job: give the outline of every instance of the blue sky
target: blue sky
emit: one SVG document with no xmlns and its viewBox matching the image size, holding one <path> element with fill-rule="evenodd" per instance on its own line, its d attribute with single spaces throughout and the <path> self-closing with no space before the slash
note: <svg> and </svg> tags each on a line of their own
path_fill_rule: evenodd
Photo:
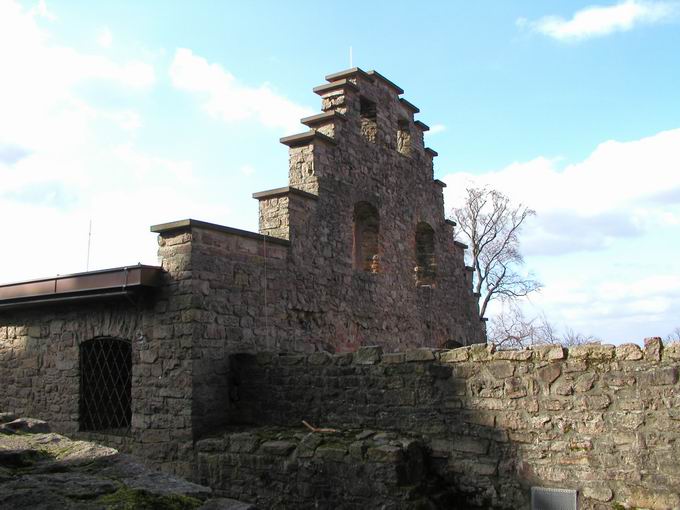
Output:
<svg viewBox="0 0 680 510">
<path fill-rule="evenodd" d="M 287 184 L 287 154 L 277 138 L 303 129 L 297 119 L 319 111 L 319 98 L 310 91 L 328 74 L 348 67 L 351 45 L 354 65 L 380 72 L 405 89 L 404 97 L 421 108 L 420 119 L 432 127 L 426 142 L 438 152 L 436 175 L 447 182 L 447 207 L 453 207 L 468 182 L 490 183 L 538 212 L 523 234 L 527 264 L 546 286 L 530 305 L 556 323 L 616 343 L 670 333 L 680 322 L 680 50 L 680 3 L 676 1 L 528 2 L 342 2 L 19 2 L 0 0 L 0 221 L 7 249 L 0 250 L 0 282 L 85 270 L 89 220 L 93 225 L 90 269 L 157 260 L 150 224 L 191 217 L 252 230 L 257 229 L 257 206 L 250 193 Z"/>
</svg>

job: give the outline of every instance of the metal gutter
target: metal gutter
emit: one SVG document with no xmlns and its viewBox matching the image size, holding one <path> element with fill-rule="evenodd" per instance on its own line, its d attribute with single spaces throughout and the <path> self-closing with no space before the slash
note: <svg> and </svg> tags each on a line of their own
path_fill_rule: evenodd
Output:
<svg viewBox="0 0 680 510">
<path fill-rule="evenodd" d="M 37 306 L 46 304 L 101 299 L 130 296 L 148 288 L 159 287 L 162 271 L 160 267 L 139 265 L 72 274 L 0 285 L 0 310 L 12 308 Z"/>
</svg>

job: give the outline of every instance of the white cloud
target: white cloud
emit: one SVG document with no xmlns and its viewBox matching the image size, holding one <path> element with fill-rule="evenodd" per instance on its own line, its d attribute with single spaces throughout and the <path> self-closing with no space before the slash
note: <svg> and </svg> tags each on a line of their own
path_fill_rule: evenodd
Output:
<svg viewBox="0 0 680 510">
<path fill-rule="evenodd" d="M 532 22 L 520 17 L 518 21 L 519 27 L 526 27 L 560 41 L 573 42 L 591 38 L 604 36 L 616 32 L 628 31 L 639 25 L 648 25 L 658 23 L 673 17 L 679 10 L 678 3 L 662 1 L 627 0 L 608 6 L 590 6 L 576 12 L 571 19 L 567 20 L 558 16 L 548 16 Z"/>
<path fill-rule="evenodd" d="M 106 28 L 102 29 L 97 38 L 97 41 L 99 45 L 105 48 L 110 48 L 113 43 L 113 36 L 109 28 L 105 27 Z"/>
<path fill-rule="evenodd" d="M 434 124 L 427 133 L 432 135 L 440 133 L 446 130 L 446 126 L 443 124 Z"/>
<path fill-rule="evenodd" d="M 538 157 L 528 162 L 514 163 L 500 170 L 479 176 L 463 173 L 451 174 L 441 178 L 450 185 L 446 190 L 448 205 L 461 203 L 463 190 L 471 183 L 489 185 L 506 193 L 516 201 L 526 204 L 537 211 L 537 216 L 526 230 L 524 246 L 527 254 L 561 254 L 573 251 L 607 248 L 615 239 L 638 236 L 656 227 L 674 225 L 680 217 L 680 171 L 680 128 L 662 132 L 639 140 L 626 142 L 608 141 L 601 144 L 584 160 L 561 169 L 559 158 Z"/>
<path fill-rule="evenodd" d="M 535 209 L 537 214 L 522 232 L 522 251 L 527 257 L 527 265 L 546 286 L 530 300 L 538 308 L 529 314 L 544 312 L 559 329 L 570 328 L 586 334 L 593 334 L 608 342 L 641 341 L 645 336 L 666 335 L 676 324 L 680 306 L 680 266 L 675 255 L 680 248 L 680 241 L 676 233 L 680 211 L 680 127 L 629 142 L 609 141 L 600 144 L 584 161 L 568 164 L 561 158 L 538 157 L 530 161 L 513 163 L 500 170 L 481 175 L 453 174 L 441 177 L 449 186 L 445 189 L 447 205 L 453 206 L 461 203 L 465 187 L 471 185 L 488 185 Z"/>
<path fill-rule="evenodd" d="M 243 175 L 248 176 L 252 176 L 255 172 L 255 168 L 251 165 L 247 164 L 242 166 L 241 165 L 240 171 Z"/>
<path fill-rule="evenodd" d="M 202 100 L 202 108 L 209 114 L 226 122 L 233 122 L 247 120 L 254 120 L 268 127 L 283 129 L 287 131 L 298 131 L 302 128 L 299 123 L 300 118 L 311 115 L 313 110 L 295 103 L 277 93 L 267 84 L 256 87 L 250 87 L 242 84 L 230 73 L 217 64 L 211 64 L 205 59 L 194 54 L 191 50 L 181 48 L 176 51 L 170 70 L 171 81 L 176 88 L 197 94 Z"/>
<path fill-rule="evenodd" d="M 92 103 L 81 94 L 81 85 L 94 81 L 108 87 L 117 87 L 126 91 L 125 97 L 134 97 L 136 91 L 146 91 L 155 81 L 154 67 L 140 60 L 117 60 L 95 53 L 87 53 L 58 44 L 42 25 L 46 7 L 26 10 L 16 3 L 0 0 L 0 57 L 3 67 L 0 91 L 0 228 L 16 248 L 0 252 L 0 282 L 84 270 L 88 221 L 93 220 L 93 237 L 91 269 L 138 262 L 156 263 L 156 237 L 138 224 L 146 225 L 196 215 L 207 218 L 221 217 L 227 209 L 223 204 L 194 203 L 192 197 L 199 195 L 191 161 L 178 161 L 143 152 L 135 144 L 134 132 L 142 128 L 142 118 L 135 109 L 118 100 L 115 107 Z"/>
</svg>

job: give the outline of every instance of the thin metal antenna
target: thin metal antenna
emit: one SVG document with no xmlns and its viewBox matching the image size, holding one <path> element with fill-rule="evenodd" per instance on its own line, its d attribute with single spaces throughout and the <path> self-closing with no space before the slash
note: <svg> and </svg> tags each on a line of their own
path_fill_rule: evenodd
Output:
<svg viewBox="0 0 680 510">
<path fill-rule="evenodd" d="M 350 46 L 349 49 L 349 67 L 352 68 L 353 66 L 353 57 L 352 46 Z"/>
<path fill-rule="evenodd" d="M 87 254 L 86 271 L 89 271 L 90 255 L 91 242 L 92 226 L 92 221 L 90 218 L 89 223 L 88 239 L 87 250 Z"/>
</svg>

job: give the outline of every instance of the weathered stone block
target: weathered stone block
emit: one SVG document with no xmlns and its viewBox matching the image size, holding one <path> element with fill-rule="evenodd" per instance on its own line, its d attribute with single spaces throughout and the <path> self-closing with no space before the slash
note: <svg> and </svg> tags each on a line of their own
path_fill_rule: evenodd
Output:
<svg viewBox="0 0 680 510">
<path fill-rule="evenodd" d="M 561 375 L 561 367 L 556 364 L 551 364 L 537 370 L 538 379 L 545 384 L 549 386 L 551 384 Z"/>
<path fill-rule="evenodd" d="M 349 450 L 346 447 L 338 445 L 322 445 L 317 448 L 315 452 L 315 456 L 321 459 L 328 460 L 336 462 L 343 462 Z"/>
<path fill-rule="evenodd" d="M 569 348 L 569 352 L 568 354 L 570 359 L 585 359 L 597 361 L 605 361 L 613 359 L 615 355 L 615 346 L 606 344 L 588 344 L 571 347 Z"/>
<path fill-rule="evenodd" d="M 624 361 L 639 360 L 643 358 L 643 354 L 642 351 L 638 345 L 630 343 L 626 344 L 623 344 L 616 347 L 616 359 Z"/>
<path fill-rule="evenodd" d="M 457 438 L 453 438 L 451 442 L 451 450 L 459 452 L 478 454 L 486 454 L 489 446 L 489 441 L 485 439 L 476 439 L 474 438 L 461 436 Z"/>
<path fill-rule="evenodd" d="M 411 349 L 406 351 L 405 356 L 407 362 L 420 361 L 430 361 L 435 359 L 435 354 L 433 350 L 428 348 L 420 348 L 418 349 Z"/>
<path fill-rule="evenodd" d="M 367 460 L 371 462 L 384 463 L 400 463 L 403 459 L 403 452 L 400 447 L 388 445 L 375 446 L 377 447 L 368 448 L 366 456 Z"/>
<path fill-rule="evenodd" d="M 523 397 L 527 395 L 527 390 L 521 378 L 514 377 L 505 380 L 505 385 L 504 392 L 506 397 L 513 399 L 519 398 Z"/>
<path fill-rule="evenodd" d="M 382 362 L 385 364 L 397 364 L 406 362 L 406 357 L 405 353 L 387 353 L 382 355 Z"/>
<path fill-rule="evenodd" d="M 467 361 L 469 356 L 469 349 L 466 347 L 451 350 L 440 353 L 440 361 L 448 363 L 455 363 L 460 362 Z"/>
<path fill-rule="evenodd" d="M 543 346 L 535 346 L 531 348 L 534 353 L 534 358 L 538 360 L 547 361 L 554 361 L 561 360 L 565 358 L 565 353 L 564 348 L 560 345 L 547 345 Z"/>
<path fill-rule="evenodd" d="M 361 365 L 370 365 L 375 364 L 380 362 L 382 355 L 382 347 L 378 346 L 364 346 L 366 347 L 361 347 L 354 353 L 353 358 L 353 363 Z"/>
<path fill-rule="evenodd" d="M 669 367 L 667 368 L 660 368 L 654 369 L 644 372 L 640 372 L 637 376 L 638 384 L 643 386 L 659 386 L 672 385 L 676 383 L 678 379 L 678 367 Z"/>
<path fill-rule="evenodd" d="M 296 448 L 296 444 L 292 442 L 288 441 L 275 440 L 273 441 L 267 441 L 261 444 L 261 451 L 266 454 L 270 455 L 279 456 L 287 456 Z"/>
<path fill-rule="evenodd" d="M 657 337 L 653 337 L 644 339 L 644 355 L 645 359 L 649 361 L 653 361 L 657 362 L 661 360 L 661 353 L 663 348 L 663 344 L 661 338 Z"/>
<path fill-rule="evenodd" d="M 499 350 L 494 353 L 493 358 L 497 360 L 522 361 L 527 361 L 531 359 L 534 353 L 530 350 Z"/>
</svg>

